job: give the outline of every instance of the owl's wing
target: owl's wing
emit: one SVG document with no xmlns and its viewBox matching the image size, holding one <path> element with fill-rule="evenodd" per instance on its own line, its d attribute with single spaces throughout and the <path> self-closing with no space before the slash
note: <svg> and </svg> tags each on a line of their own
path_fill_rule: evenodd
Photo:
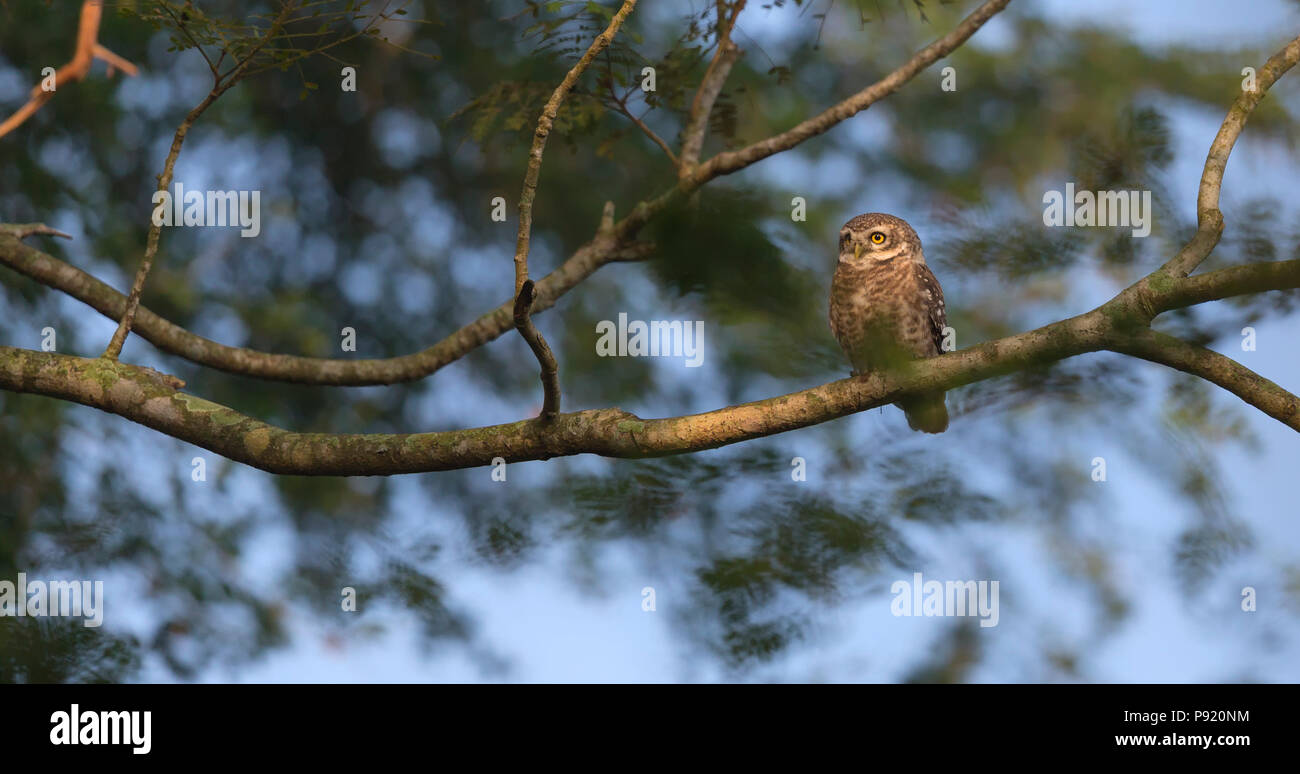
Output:
<svg viewBox="0 0 1300 774">
<path fill-rule="evenodd" d="M 946 315 L 946 310 L 943 292 L 933 272 L 924 264 L 915 264 L 918 283 L 921 290 L 921 301 L 924 307 L 932 338 L 937 352 L 942 352 L 943 330 L 947 326 Z"/>
</svg>

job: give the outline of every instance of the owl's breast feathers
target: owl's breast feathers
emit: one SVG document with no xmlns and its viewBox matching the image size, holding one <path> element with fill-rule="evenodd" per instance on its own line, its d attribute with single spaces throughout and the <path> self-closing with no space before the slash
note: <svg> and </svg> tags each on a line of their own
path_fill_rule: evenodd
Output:
<svg viewBox="0 0 1300 774">
<path fill-rule="evenodd" d="M 904 259 L 869 265 L 840 264 L 833 278 L 830 302 L 830 324 L 833 333 L 857 370 L 863 372 L 890 366 L 896 359 L 932 357 L 940 353 L 946 316 L 942 290 L 930 269 L 922 263 Z"/>
</svg>

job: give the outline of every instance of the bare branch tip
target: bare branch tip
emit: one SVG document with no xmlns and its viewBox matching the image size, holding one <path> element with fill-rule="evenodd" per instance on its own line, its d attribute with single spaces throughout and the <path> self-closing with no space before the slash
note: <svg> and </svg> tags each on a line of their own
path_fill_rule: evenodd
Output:
<svg viewBox="0 0 1300 774">
<path fill-rule="evenodd" d="M 606 201 L 603 208 L 599 229 L 600 233 L 605 234 L 612 233 L 614 226 L 615 204 L 611 201 Z"/>
<path fill-rule="evenodd" d="M 20 240 L 35 235 L 42 235 L 58 237 L 71 240 L 73 236 L 41 223 L 31 223 L 29 224 L 0 224 L 0 233 L 6 233 Z"/>
</svg>

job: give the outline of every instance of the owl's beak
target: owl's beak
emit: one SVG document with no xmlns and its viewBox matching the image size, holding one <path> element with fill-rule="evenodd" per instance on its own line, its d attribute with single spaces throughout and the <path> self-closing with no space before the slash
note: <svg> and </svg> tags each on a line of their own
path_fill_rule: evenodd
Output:
<svg viewBox="0 0 1300 774">
<path fill-rule="evenodd" d="M 854 254 L 855 260 L 860 259 L 861 255 L 861 244 L 855 242 L 854 247 Z"/>
</svg>

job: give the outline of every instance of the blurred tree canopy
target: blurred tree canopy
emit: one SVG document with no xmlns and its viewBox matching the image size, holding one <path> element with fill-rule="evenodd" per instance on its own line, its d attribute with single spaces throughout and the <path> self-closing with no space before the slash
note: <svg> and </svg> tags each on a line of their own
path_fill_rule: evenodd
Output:
<svg viewBox="0 0 1300 774">
<path fill-rule="evenodd" d="M 1088 679 L 1085 655 L 1132 614 L 1113 558 L 1125 537 L 1104 527 L 1118 504 L 1089 478 L 1089 460 L 1103 447 L 1173 508 L 1181 525 L 1159 571 L 1193 594 L 1239 560 L 1258 562 L 1268 577 L 1297 577 L 1295 561 L 1260 552 L 1236 507 L 1221 459 L 1256 448 L 1247 406 L 1206 382 L 1105 352 L 1034 367 L 949 393 L 954 428 L 938 439 L 911 435 L 893 407 L 713 451 L 637 462 L 582 456 L 510 465 L 504 484 L 484 468 L 390 478 L 312 478 L 266 474 L 102 412 L 41 396 L 0 391 L 0 576 L 105 578 L 107 625 L 91 631 L 75 620 L 0 619 L 0 681 L 192 679 L 215 667 L 242 669 L 308 635 L 342 643 L 378 640 L 414 620 L 429 648 L 461 651 L 487 676 L 510 676 L 512 667 L 457 584 L 465 566 L 507 576 L 537 567 L 597 598 L 619 597 L 640 608 L 643 578 L 652 578 L 684 676 L 789 677 L 777 666 L 816 652 L 838 611 L 884 595 L 893 579 L 955 567 L 1003 579 L 1031 560 L 1074 589 L 1081 609 L 1068 633 L 1051 611 L 1022 610 L 1014 672 L 974 621 L 957 621 L 897 665 L 900 680 L 996 679 Z M 1087 310 L 1169 259 L 1195 231 L 1194 192 L 1168 186 L 1179 116 L 1206 114 L 1216 125 L 1239 91 L 1242 65 L 1263 63 L 1284 41 L 1263 29 L 1253 50 L 1147 48 L 1106 28 L 1066 28 L 1019 1 L 1001 15 L 994 44 L 976 37 L 861 116 L 678 200 L 644 226 L 648 258 L 605 266 L 535 319 L 559 360 L 566 410 L 617 406 L 642 416 L 676 416 L 773 396 L 849 375 L 825 321 L 838 226 L 861 211 L 894 211 L 919 227 L 963 348 Z M 314 357 L 337 357 L 340 328 L 358 331 L 358 358 L 394 357 L 423 349 L 509 299 L 516 223 L 490 219 L 493 198 L 516 201 L 537 116 L 552 90 L 617 10 L 617 2 L 419 2 L 365 34 L 361 2 L 316 3 L 328 17 L 264 50 L 260 66 L 209 108 L 190 133 L 175 172 L 188 189 L 261 189 L 265 225 L 255 240 L 228 229 L 165 229 L 143 303 L 159 315 L 221 344 Z M 142 69 L 134 79 L 94 69 L 0 141 L 0 222 L 44 222 L 76 238 L 39 247 L 126 292 L 144 251 L 157 179 L 178 123 L 210 88 L 209 64 L 195 46 L 245 50 L 276 2 L 108 2 L 99 40 Z M 531 270 L 540 277 L 593 237 L 607 200 L 620 215 L 677 183 L 673 161 L 637 122 L 675 149 L 717 45 L 718 3 L 681 1 L 640 5 L 559 109 L 533 212 Z M 742 51 L 711 112 L 702 160 L 779 133 L 886 75 L 974 8 L 973 2 L 775 2 L 746 6 L 732 35 Z M 121 358 L 178 375 L 188 391 L 277 426 L 305 432 L 404 434 L 531 418 L 540 406 L 536 362 L 512 332 L 421 380 L 389 386 L 320 387 L 238 377 L 167 355 L 132 335 Z M 38 350 L 43 327 L 57 330 L 60 352 L 97 357 L 115 324 L 18 272 L 1 269 L 0 338 L 12 346 Z M 71 51 L 77 21 L 69 3 L 0 3 L 0 114 L 21 106 L 44 66 L 59 66 Z M 1300 257 L 1294 203 L 1254 198 L 1249 182 L 1222 206 L 1229 230 L 1203 269 Z M 1152 190 L 1156 214 L 1151 238 L 1134 239 L 1127 229 L 1043 229 L 1041 195 L 1072 180 L 1079 188 Z M 635 319 L 706 320 L 706 365 L 596 355 L 594 326 L 621 313 Z M 1264 293 L 1179 310 L 1162 319 L 1164 330 L 1201 345 L 1294 311 L 1294 293 Z M 1248 134 L 1295 150 L 1296 116 L 1271 98 L 1252 114 Z M 361 613 L 340 612 L 341 588 L 358 589 Z M 342 66 L 356 67 L 357 91 L 335 89 Z M 942 65 L 956 68 L 957 90 L 940 89 Z M 1260 648 L 1295 629 L 1261 628 Z M 807 200 L 806 222 L 789 217 L 794 196 Z M 192 481 L 192 458 L 206 459 L 207 481 Z M 791 459 L 806 460 L 808 481 L 792 480 Z M 655 68 L 656 91 L 641 90 L 644 67 Z M 854 680 L 854 671 L 801 676 Z"/>
</svg>

